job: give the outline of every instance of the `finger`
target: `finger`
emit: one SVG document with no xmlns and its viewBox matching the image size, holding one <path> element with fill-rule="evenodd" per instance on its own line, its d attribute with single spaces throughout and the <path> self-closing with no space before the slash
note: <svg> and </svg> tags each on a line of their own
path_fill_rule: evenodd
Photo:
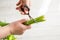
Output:
<svg viewBox="0 0 60 40">
<path fill-rule="evenodd" d="M 24 15 L 24 12 L 21 11 L 21 14 Z"/>
<path fill-rule="evenodd" d="M 31 5 L 31 1 L 30 0 L 26 0 L 28 1 L 26 3 L 29 8 Z"/>
<path fill-rule="evenodd" d="M 16 11 L 17 10 L 21 11 L 21 8 L 20 7 L 16 7 Z"/>
<path fill-rule="evenodd" d="M 22 4 L 21 4 L 17 7 L 16 8 L 16 9 L 20 9 Z"/>
<path fill-rule="evenodd" d="M 26 15 L 26 13 L 20 10 L 19 12 L 21 13 L 19 14 Z"/>
<path fill-rule="evenodd" d="M 16 6 L 16 10 L 19 10 L 21 8 L 17 7 Z"/>
<path fill-rule="evenodd" d="M 28 29 L 31 29 L 31 26 L 24 25 L 20 23 L 19 25 L 21 26 L 24 31 Z"/>
<path fill-rule="evenodd" d="M 18 7 L 15 9 L 20 11 L 19 12 L 23 15 L 25 15 L 25 13 Z"/>
<path fill-rule="evenodd" d="M 23 15 L 25 15 L 25 11 L 24 13 L 20 8 L 19 12 Z"/>
<path fill-rule="evenodd" d="M 26 27 L 28 28 L 26 29 L 31 29 L 31 25 L 30 25 Z"/>
<path fill-rule="evenodd" d="M 23 19 L 18 22 L 23 23 L 27 21 L 26 19 Z"/>
<path fill-rule="evenodd" d="M 19 0 L 16 5 L 18 6 L 21 2 L 20 0 Z"/>
</svg>

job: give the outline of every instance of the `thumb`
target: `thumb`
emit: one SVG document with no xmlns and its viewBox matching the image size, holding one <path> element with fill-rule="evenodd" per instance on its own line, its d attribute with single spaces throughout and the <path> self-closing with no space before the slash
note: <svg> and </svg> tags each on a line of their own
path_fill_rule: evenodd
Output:
<svg viewBox="0 0 60 40">
<path fill-rule="evenodd" d="M 18 22 L 23 23 L 27 21 L 26 19 L 23 19 Z"/>
</svg>

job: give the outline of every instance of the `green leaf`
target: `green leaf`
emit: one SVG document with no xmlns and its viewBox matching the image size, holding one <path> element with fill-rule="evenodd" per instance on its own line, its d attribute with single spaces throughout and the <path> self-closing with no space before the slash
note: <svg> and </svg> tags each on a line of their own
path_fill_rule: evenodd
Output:
<svg viewBox="0 0 60 40">
<path fill-rule="evenodd" d="M 0 26 L 3 26 L 1 27 L 8 25 L 10 23 L 2 22 L 0 20 Z"/>
<path fill-rule="evenodd" d="M 28 20 L 28 21 L 23 23 L 23 24 L 28 25 L 30 25 L 36 23 L 45 21 L 44 18 L 44 16 L 40 16 L 34 19 Z M 36 21 L 36 22 L 35 23 L 35 21 Z"/>
<path fill-rule="evenodd" d="M 43 21 L 46 21 L 44 20 L 44 16 L 40 16 L 34 19 L 28 20 L 28 21 L 23 23 L 24 25 L 30 25 L 35 23 L 38 23 L 38 22 L 43 22 Z M 14 35 L 9 35 L 9 36 L 7 36 L 7 38 L 6 38 L 7 40 L 17 40 L 15 39 Z M 8 25 L 10 23 L 2 22 L 0 21 L 0 26 L 4 27 L 5 26 Z M 35 20 L 35 21 L 34 20 Z M 36 22 L 35 22 L 36 21 Z"/>
<path fill-rule="evenodd" d="M 13 36 L 15 35 L 9 35 L 9 37 L 8 35 L 6 39 L 9 40 L 13 40 L 17 39 Z"/>
</svg>

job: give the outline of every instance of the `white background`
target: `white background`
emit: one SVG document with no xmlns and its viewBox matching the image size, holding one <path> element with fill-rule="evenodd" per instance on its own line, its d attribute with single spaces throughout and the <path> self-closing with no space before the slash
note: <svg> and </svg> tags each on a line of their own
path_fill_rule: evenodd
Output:
<svg viewBox="0 0 60 40">
<path fill-rule="evenodd" d="M 60 0 L 31 0 L 31 12 L 30 12 L 32 17 L 34 18 L 38 16 L 45 15 L 45 17 L 46 21 L 42 23 L 34 24 L 33 24 L 31 29 L 26 31 L 23 35 L 16 36 L 17 38 L 17 40 L 60 40 Z M 20 12 L 16 11 L 15 7 L 16 9 L 16 4 L 18 0 L 0 0 L 0 21 L 8 22 L 12 22 L 20 19 L 27 18 L 28 18 L 28 16 L 24 16 L 20 14 L 18 13 Z"/>
</svg>

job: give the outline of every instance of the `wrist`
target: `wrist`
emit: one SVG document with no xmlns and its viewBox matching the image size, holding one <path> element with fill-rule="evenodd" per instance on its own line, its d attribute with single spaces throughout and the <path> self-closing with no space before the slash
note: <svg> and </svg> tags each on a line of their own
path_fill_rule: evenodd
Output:
<svg viewBox="0 0 60 40">
<path fill-rule="evenodd" d="M 13 29 L 14 31 L 13 26 L 9 25 L 8 25 L 8 27 L 10 34 L 13 34 Z"/>
<path fill-rule="evenodd" d="M 11 29 L 9 25 L 8 25 L 5 27 L 7 31 L 8 36 L 9 35 L 11 34 Z"/>
<path fill-rule="evenodd" d="M 4 38 L 11 34 L 9 26 L 7 25 L 8 26 L 1 27 L 0 30 L 0 38 Z"/>
</svg>

